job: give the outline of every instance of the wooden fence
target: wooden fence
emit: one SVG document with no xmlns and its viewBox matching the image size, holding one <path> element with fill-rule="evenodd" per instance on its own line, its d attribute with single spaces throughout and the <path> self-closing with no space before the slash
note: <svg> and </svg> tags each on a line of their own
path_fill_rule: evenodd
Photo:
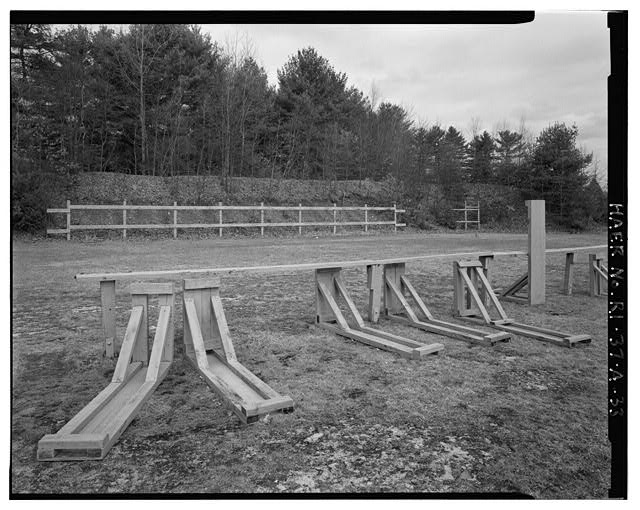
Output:
<svg viewBox="0 0 640 510">
<path fill-rule="evenodd" d="M 322 226 L 333 227 L 333 233 L 337 234 L 337 226 L 363 226 L 366 233 L 370 226 L 389 225 L 396 231 L 398 227 L 405 227 L 406 223 L 398 223 L 398 214 L 405 213 L 404 209 L 398 209 L 395 204 L 391 207 L 359 207 L 355 206 L 339 207 L 334 203 L 332 207 L 312 206 L 265 206 L 263 202 L 258 206 L 246 206 L 224 205 L 220 202 L 217 206 L 191 206 L 179 205 L 175 202 L 171 205 L 128 205 L 125 200 L 122 205 L 73 205 L 67 200 L 67 208 L 47 208 L 47 214 L 66 214 L 66 228 L 47 228 L 47 234 L 66 234 L 67 240 L 70 240 L 72 231 L 87 230 L 121 230 L 123 239 L 126 239 L 128 230 L 168 229 L 173 231 L 173 237 L 177 239 L 178 229 L 200 229 L 204 228 L 217 229 L 221 238 L 224 228 L 260 228 L 261 235 L 264 235 L 264 229 L 271 227 L 298 227 L 298 233 L 302 235 L 302 228 Z M 122 211 L 122 224 L 72 224 L 72 211 L 118 211 Z M 164 211 L 173 212 L 173 221 L 169 223 L 132 224 L 127 222 L 127 211 L 144 211 Z M 218 211 L 218 223 L 178 223 L 178 211 Z M 223 211 L 260 211 L 260 222 L 256 223 L 245 222 L 223 223 Z M 293 211 L 298 213 L 298 221 L 288 222 L 265 222 L 265 213 L 271 211 Z M 319 221 L 303 222 L 303 215 L 304 211 L 316 211 L 333 212 L 333 221 Z M 358 211 L 363 212 L 363 221 L 338 221 L 338 213 L 347 211 Z M 376 220 L 372 222 L 368 215 L 373 212 L 393 212 L 393 220 L 385 221 Z"/>
<path fill-rule="evenodd" d="M 464 208 L 452 209 L 454 211 L 464 211 L 464 220 L 457 220 L 456 223 L 464 223 L 464 229 L 467 230 L 468 228 L 468 224 L 477 224 L 477 229 L 480 230 L 480 205 L 479 201 L 475 207 L 471 204 L 467 204 L 466 199 L 464 203 Z M 470 212 L 476 212 L 476 219 L 470 220 L 468 214 Z"/>
</svg>

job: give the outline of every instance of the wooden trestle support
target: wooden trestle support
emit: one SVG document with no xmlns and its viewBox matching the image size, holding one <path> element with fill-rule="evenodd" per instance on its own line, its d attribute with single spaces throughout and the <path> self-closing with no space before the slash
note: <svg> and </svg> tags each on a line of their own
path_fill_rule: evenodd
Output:
<svg viewBox="0 0 640 510">
<path fill-rule="evenodd" d="M 454 313 L 458 316 L 469 319 L 477 319 L 482 318 L 486 324 L 498 329 L 519 335 L 562 346 L 571 347 L 577 344 L 591 342 L 591 337 L 587 335 L 576 335 L 519 323 L 507 317 L 506 313 L 494 292 L 486 276 L 483 271 L 481 261 L 457 261 L 453 263 L 454 283 Z M 489 314 L 492 304 L 500 319 L 492 319 Z M 485 301 L 480 297 L 479 290 L 488 296 L 488 304 L 485 308 Z"/>
<path fill-rule="evenodd" d="M 316 294 L 316 322 L 319 327 L 341 336 L 381 349 L 396 353 L 404 358 L 413 359 L 420 359 L 431 354 L 436 354 L 445 347 L 441 344 L 437 343 L 426 345 L 417 341 L 369 327 L 365 323 L 349 294 L 342 279 L 340 267 L 319 269 L 315 270 Z M 341 296 L 344 301 L 355 323 L 350 325 L 340 309 L 338 301 Z"/>
<path fill-rule="evenodd" d="M 429 332 L 473 343 L 485 345 L 494 345 L 499 342 L 508 342 L 512 336 L 506 332 L 490 332 L 436 319 L 427 307 L 405 274 L 405 263 L 395 263 L 384 265 L 383 299 L 385 315 L 391 320 Z M 418 313 L 412 309 L 409 301 L 405 296 L 405 292 L 409 297 L 417 305 L 422 317 L 418 318 Z"/>
<path fill-rule="evenodd" d="M 186 356 L 205 381 L 223 400 L 230 409 L 245 423 L 255 422 L 263 415 L 279 411 L 288 412 L 293 410 L 294 404 L 290 397 L 280 395 L 237 360 L 232 340 L 229 331 L 219 292 L 219 278 L 206 279 L 184 280 L 184 340 Z"/>
<path fill-rule="evenodd" d="M 166 375 L 173 360 L 173 341 L 174 337 L 173 322 L 174 295 L 171 283 L 131 284 L 132 310 L 111 383 L 55 434 L 44 436 L 38 443 L 37 459 L 43 461 L 82 460 L 100 460 L 106 455 Z M 150 355 L 148 348 L 148 320 L 149 298 L 157 294 L 160 307 L 157 326 Z"/>
</svg>

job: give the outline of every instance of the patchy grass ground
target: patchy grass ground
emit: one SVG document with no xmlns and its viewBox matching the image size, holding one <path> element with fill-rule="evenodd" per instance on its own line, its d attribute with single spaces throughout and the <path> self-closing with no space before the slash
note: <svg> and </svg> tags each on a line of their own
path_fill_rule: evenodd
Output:
<svg viewBox="0 0 640 510">
<path fill-rule="evenodd" d="M 240 424 L 183 359 L 181 306 L 176 309 L 176 360 L 167 377 L 103 461 L 44 463 L 36 461 L 37 442 L 44 434 L 56 432 L 108 383 L 115 365 L 101 358 L 100 298 L 97 283 L 78 283 L 72 276 L 79 272 L 207 267 L 394 257 L 431 253 L 525 249 L 527 235 L 473 234 L 400 234 L 312 239 L 178 240 L 81 243 L 54 240 L 31 242 L 16 239 L 13 245 L 13 392 L 11 488 L 14 493 L 299 492 L 521 492 L 539 498 L 605 498 L 609 484 L 610 449 L 607 439 L 606 388 L 606 301 L 587 295 L 586 254 L 578 254 L 573 297 L 560 294 L 564 256 L 548 256 L 546 305 L 532 307 L 505 302 L 507 313 L 520 321 L 593 336 L 592 344 L 569 350 L 522 337 L 489 349 L 383 322 L 385 329 L 426 342 L 445 343 L 445 352 L 421 361 L 410 360 L 335 336 L 314 327 L 314 293 L 312 273 L 224 276 L 222 296 L 239 360 L 279 392 L 291 396 L 297 405 L 293 414 L 269 416 L 250 426 Z M 413 282 L 437 316 L 449 319 L 452 299 L 451 261 L 432 261 L 407 265 Z M 525 257 L 497 259 L 490 268 L 490 280 L 499 289 L 527 270 Z M 547 247 L 605 244 L 605 235 L 548 235 Z M 361 310 L 365 309 L 365 272 L 345 270 L 345 281 Z M 126 284 L 117 286 L 119 335 L 123 335 L 130 307 Z"/>
</svg>

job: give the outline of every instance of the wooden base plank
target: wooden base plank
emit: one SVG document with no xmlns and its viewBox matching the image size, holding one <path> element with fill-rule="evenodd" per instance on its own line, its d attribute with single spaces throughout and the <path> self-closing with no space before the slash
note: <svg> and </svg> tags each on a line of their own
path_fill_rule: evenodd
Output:
<svg viewBox="0 0 640 510">
<path fill-rule="evenodd" d="M 472 343 L 483 345 L 492 346 L 499 342 L 508 342 L 510 339 L 510 335 L 503 333 L 494 334 L 486 333 L 480 330 L 475 330 L 475 334 L 468 331 L 470 330 L 474 331 L 472 328 L 454 329 L 457 325 L 449 323 L 446 323 L 448 327 L 444 327 L 438 324 L 433 324 L 429 321 L 413 321 L 405 317 L 394 315 L 389 315 L 388 318 L 393 321 L 423 330 L 429 332 Z"/>
</svg>

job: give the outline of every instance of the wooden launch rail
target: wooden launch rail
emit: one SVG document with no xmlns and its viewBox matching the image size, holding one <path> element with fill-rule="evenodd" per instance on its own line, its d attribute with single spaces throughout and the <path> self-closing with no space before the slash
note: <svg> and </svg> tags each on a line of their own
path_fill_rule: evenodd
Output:
<svg viewBox="0 0 640 510">
<path fill-rule="evenodd" d="M 219 275 L 237 273 L 282 273 L 302 271 L 314 271 L 339 267 L 343 269 L 348 268 L 367 267 L 370 275 L 388 265 L 431 260 L 441 260 L 477 257 L 486 262 L 490 258 L 527 255 L 526 251 L 479 252 L 461 252 L 446 254 L 433 254 L 374 260 L 369 259 L 316 263 L 284 264 L 268 266 L 246 266 L 234 267 L 160 270 L 104 273 L 81 273 L 74 276 L 79 281 L 99 281 L 100 285 L 102 309 L 102 321 L 105 346 L 104 349 L 106 358 L 113 358 L 118 351 L 115 319 L 116 299 L 116 281 L 168 280 L 198 277 L 208 275 Z M 546 254 L 565 253 L 605 250 L 606 245 L 590 246 L 546 249 Z M 373 306 L 377 301 L 370 297 L 369 319 L 373 322 L 377 321 L 380 309 L 379 305 Z M 370 292 L 379 293 L 381 289 L 370 288 Z"/>
</svg>

